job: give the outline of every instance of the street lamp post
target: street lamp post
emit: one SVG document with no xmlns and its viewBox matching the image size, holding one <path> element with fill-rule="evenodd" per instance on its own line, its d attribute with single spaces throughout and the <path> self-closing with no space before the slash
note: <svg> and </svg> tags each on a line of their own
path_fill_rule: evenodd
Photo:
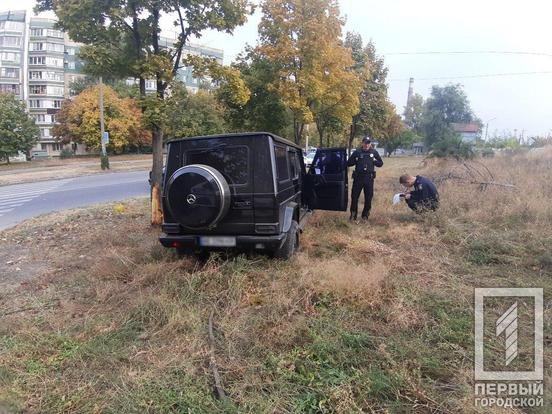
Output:
<svg viewBox="0 0 552 414">
<path fill-rule="evenodd" d="M 105 130 L 104 115 L 104 111 L 103 80 L 101 75 L 99 78 L 99 100 L 100 122 L 100 128 L 101 136 L 100 134 L 101 144 L 101 170 L 109 169 L 109 161 L 107 156 L 106 147 L 107 142 L 106 137 Z"/>
</svg>

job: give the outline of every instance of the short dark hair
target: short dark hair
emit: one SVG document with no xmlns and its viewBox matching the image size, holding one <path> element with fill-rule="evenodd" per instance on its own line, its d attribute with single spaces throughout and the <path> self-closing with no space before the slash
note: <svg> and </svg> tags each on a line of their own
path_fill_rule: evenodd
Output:
<svg viewBox="0 0 552 414">
<path fill-rule="evenodd" d="M 400 176 L 399 181 L 400 184 L 404 184 L 408 183 L 411 177 L 410 175 L 405 174 Z"/>
</svg>

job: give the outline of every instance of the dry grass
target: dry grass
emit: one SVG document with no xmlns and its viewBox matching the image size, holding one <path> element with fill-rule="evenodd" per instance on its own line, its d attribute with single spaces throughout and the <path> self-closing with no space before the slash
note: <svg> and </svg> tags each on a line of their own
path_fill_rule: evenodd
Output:
<svg viewBox="0 0 552 414">
<path fill-rule="evenodd" d="M 391 207 L 391 196 L 398 188 L 397 177 L 405 171 L 435 177 L 462 167 L 452 162 L 429 162 L 422 168 L 419 158 L 389 159 L 379 175 L 370 224 L 350 225 L 344 213 L 315 213 L 302 236 L 302 251 L 289 263 L 254 255 L 215 255 L 205 264 L 177 257 L 157 243 L 158 231 L 147 225 L 148 206 L 141 200 L 36 219 L 1 234 L 0 248 L 27 248 L 30 269 L 37 269 L 33 280 L 13 281 L 0 295 L 0 406 L 12 412 L 313 412 L 473 412 L 472 356 L 473 352 L 473 287 L 491 286 L 552 287 L 552 211 L 550 207 L 552 153 L 542 153 L 537 159 L 528 154 L 498 156 L 485 162 L 497 182 L 508 182 L 524 189 L 524 193 L 496 186 L 481 190 L 475 185 L 449 181 L 440 185 L 442 208 L 432 216 L 418 217 L 402 206 Z M 206 321 L 214 310 L 215 358 L 228 399 L 222 402 L 214 397 Z M 547 324 L 544 334 L 548 341 L 552 332 Z"/>
</svg>

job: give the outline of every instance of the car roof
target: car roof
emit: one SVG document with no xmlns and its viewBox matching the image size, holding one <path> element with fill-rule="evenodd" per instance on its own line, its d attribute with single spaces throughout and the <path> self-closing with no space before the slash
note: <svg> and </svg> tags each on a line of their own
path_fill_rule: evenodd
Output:
<svg viewBox="0 0 552 414">
<path fill-rule="evenodd" d="M 233 133 L 212 135 L 198 136 L 182 138 L 174 139 L 168 141 L 168 143 L 185 141 L 192 140 L 226 138 L 233 138 L 253 136 L 261 136 L 263 135 L 272 137 L 274 141 L 276 141 L 284 144 L 290 146 L 300 149 L 303 149 L 296 144 L 277 135 L 268 132 L 264 132 L 253 132 Z"/>
</svg>

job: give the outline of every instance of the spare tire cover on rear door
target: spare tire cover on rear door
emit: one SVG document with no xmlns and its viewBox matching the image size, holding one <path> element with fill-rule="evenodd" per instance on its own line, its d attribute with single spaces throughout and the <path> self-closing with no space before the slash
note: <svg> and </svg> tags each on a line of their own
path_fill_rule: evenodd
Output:
<svg viewBox="0 0 552 414">
<path fill-rule="evenodd" d="M 215 226 L 227 213 L 230 203 L 230 190 L 227 182 L 220 172 L 210 166 L 199 164 L 193 164 L 179 168 L 169 179 L 167 185 L 167 202 L 171 215 L 184 227 L 197 229 Z"/>
</svg>

